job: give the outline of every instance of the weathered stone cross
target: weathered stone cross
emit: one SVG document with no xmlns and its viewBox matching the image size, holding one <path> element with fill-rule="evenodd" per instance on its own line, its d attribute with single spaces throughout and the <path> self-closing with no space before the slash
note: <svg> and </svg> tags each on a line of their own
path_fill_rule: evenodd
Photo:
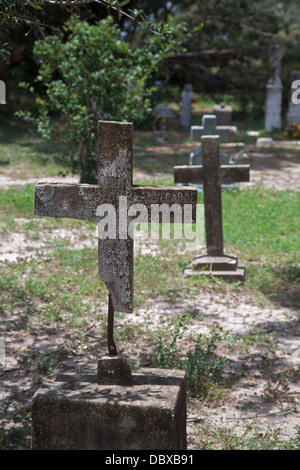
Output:
<svg viewBox="0 0 300 470">
<path fill-rule="evenodd" d="M 223 248 L 222 209 L 221 183 L 244 182 L 249 181 L 249 165 L 220 165 L 219 142 L 219 136 L 203 136 L 201 140 L 203 165 L 187 166 L 174 166 L 174 177 L 175 183 L 203 183 L 206 236 L 207 256 L 195 258 L 194 269 L 205 269 L 209 266 L 209 272 L 214 271 L 217 276 L 217 271 L 224 272 L 229 271 L 228 276 L 233 277 L 233 271 L 237 269 L 237 264 L 232 257 L 225 256 Z M 226 277 L 225 273 L 222 277 Z"/>
<path fill-rule="evenodd" d="M 227 126 L 217 126 L 217 117 L 214 115 L 203 115 L 202 120 L 202 126 L 191 126 L 190 135 L 192 140 L 200 141 L 202 136 L 207 135 L 220 135 L 220 140 L 224 140 L 227 138 L 228 130 Z"/>
<path fill-rule="evenodd" d="M 134 203 L 144 215 L 144 219 L 139 218 L 139 222 L 151 222 L 151 205 L 156 204 L 179 204 L 183 209 L 185 204 L 192 204 L 192 219 L 195 223 L 197 198 L 197 192 L 196 188 L 174 187 L 134 186 L 132 182 L 133 154 L 132 149 L 132 140 L 133 128 L 132 123 L 104 121 L 98 121 L 98 185 L 83 184 L 37 183 L 35 187 L 35 214 L 41 216 L 62 217 L 102 222 L 112 206 L 115 210 L 116 217 L 114 221 L 116 230 L 115 238 L 98 238 L 98 253 L 99 275 L 108 288 L 109 295 L 108 320 L 108 347 L 110 355 L 116 355 L 117 351 L 113 339 L 113 318 L 114 310 L 122 312 L 133 312 L 133 238 L 128 235 L 129 225 L 136 213 L 129 215 L 130 209 Z M 120 212 L 120 205 L 125 210 L 125 214 Z"/>
</svg>

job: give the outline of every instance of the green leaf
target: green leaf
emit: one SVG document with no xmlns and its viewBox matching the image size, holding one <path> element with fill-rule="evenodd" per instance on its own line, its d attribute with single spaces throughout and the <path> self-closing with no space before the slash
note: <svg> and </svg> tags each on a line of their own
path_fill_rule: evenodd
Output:
<svg viewBox="0 0 300 470">
<path fill-rule="evenodd" d="M 42 8 L 42 4 L 39 2 L 28 2 L 29 6 L 30 6 L 35 9 L 37 10 L 41 10 Z"/>
<path fill-rule="evenodd" d="M 130 3 L 131 0 L 124 0 L 120 2 L 118 2 L 118 7 L 122 7 L 121 8 L 123 7 L 129 3 Z"/>
</svg>

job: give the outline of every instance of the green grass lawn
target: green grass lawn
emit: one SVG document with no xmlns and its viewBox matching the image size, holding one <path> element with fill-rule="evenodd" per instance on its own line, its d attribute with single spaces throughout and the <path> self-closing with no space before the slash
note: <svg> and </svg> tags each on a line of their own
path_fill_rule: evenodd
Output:
<svg viewBox="0 0 300 470">
<path fill-rule="evenodd" d="M 299 246 L 300 220 L 300 194 L 288 191 L 263 190 L 249 189 L 235 193 L 228 193 L 223 195 L 224 245 L 228 251 L 232 248 L 233 253 L 238 254 L 241 259 L 245 260 L 247 268 L 247 284 L 269 296 L 286 292 L 286 298 L 290 297 L 292 289 L 296 293 L 299 287 L 300 275 L 299 263 L 300 259 Z"/>
<path fill-rule="evenodd" d="M 246 265 L 248 273 L 245 288 L 250 287 L 258 290 L 267 295 L 276 294 L 277 290 L 289 292 L 291 288 L 299 282 L 299 244 L 300 218 L 299 214 L 300 200 L 300 194 L 287 191 L 280 191 L 256 189 L 222 192 L 224 247 L 226 253 L 232 253 L 241 258 Z M 0 191 L 0 220 L 2 224 L 2 231 L 7 231 L 14 226 L 14 219 L 20 217 L 32 220 L 31 224 L 26 223 L 25 228 L 39 229 L 38 219 L 33 215 L 34 193 L 33 185 L 14 187 Z M 186 256 L 176 252 L 176 242 L 161 241 L 169 247 L 168 254 L 170 267 L 161 264 L 161 260 L 151 257 L 145 259 L 142 266 L 137 268 L 137 273 L 146 271 L 150 288 L 147 294 L 156 293 L 155 284 L 159 285 L 162 291 L 165 284 L 171 286 L 173 272 L 175 280 L 179 270 L 190 261 Z M 47 229 L 62 226 L 81 227 L 83 224 L 93 230 L 94 224 L 65 219 L 63 220 L 46 218 L 40 219 L 42 224 L 47 224 Z M 155 273 L 153 283 L 150 281 L 152 272 L 156 273 L 163 272 L 162 278 L 167 278 L 167 282 L 157 282 Z M 203 202 L 200 196 L 199 203 Z M 158 264 L 153 267 L 151 263 Z"/>
<path fill-rule="evenodd" d="M 298 192 L 267 190 L 255 188 L 241 191 L 223 191 L 222 201 L 223 209 L 223 228 L 225 253 L 236 255 L 246 265 L 247 277 L 243 287 L 237 285 L 238 289 L 252 290 L 269 298 L 285 298 L 288 303 L 296 300 L 299 283 L 299 262 L 300 196 Z M 184 295 L 190 284 L 181 278 L 184 267 L 188 265 L 193 254 L 182 254 L 177 251 L 177 242 L 161 241 L 166 256 L 161 260 L 150 256 L 136 257 L 135 266 L 136 302 L 164 293 L 170 294 L 178 283 L 181 288 L 180 295 Z M 32 131 L 26 133 L 26 128 L 21 127 L 20 134 L 15 135 L 16 123 L 13 121 L 0 130 L 2 159 L 10 161 L 9 166 L 13 168 L 22 162 L 28 178 L 34 165 L 37 173 L 58 174 L 61 169 L 55 164 L 55 152 L 61 150 L 59 145 L 51 147 L 40 140 Z M 37 218 L 33 215 L 34 185 L 26 185 L 0 190 L 0 218 L 2 235 L 17 228 L 16 218 L 26 218 L 23 227 L 32 238 L 38 239 L 40 224 L 47 230 L 59 227 L 86 227 L 92 233 L 94 224 L 64 219 Z M 172 166 L 183 161 L 188 153 L 189 147 L 180 153 L 175 150 L 180 143 L 180 136 L 177 132 L 169 135 L 167 144 L 158 143 L 151 134 L 141 132 L 135 140 L 135 171 L 143 171 L 148 177 L 140 182 L 144 184 L 172 184 Z M 72 246 L 64 251 L 59 249 L 56 256 L 60 257 L 65 253 L 65 267 L 74 262 L 80 255 Z M 87 285 L 93 285 L 96 266 L 93 257 L 86 257 L 85 264 L 90 261 L 94 270 L 84 272 L 89 278 Z M 170 141 L 175 144 L 171 155 L 167 145 Z M 189 137 L 183 133 L 183 142 L 189 142 Z M 207 279 L 200 279 L 200 283 L 207 284 Z M 201 194 L 198 202 L 203 203 Z"/>
<path fill-rule="evenodd" d="M 12 168 L 14 174 L 16 179 L 31 178 L 48 175 L 53 176 L 66 173 L 67 169 L 61 162 L 57 163 L 55 158 L 59 155 L 63 154 L 66 149 L 65 144 L 58 142 L 53 143 L 43 139 L 35 132 L 33 128 L 27 125 L 22 120 L 13 117 L 8 120 L 0 115 L 0 170 L 6 171 Z"/>
</svg>

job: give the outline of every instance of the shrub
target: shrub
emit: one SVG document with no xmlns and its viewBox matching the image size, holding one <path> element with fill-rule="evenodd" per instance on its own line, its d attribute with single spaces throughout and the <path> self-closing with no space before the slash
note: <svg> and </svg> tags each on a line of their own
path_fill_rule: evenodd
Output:
<svg viewBox="0 0 300 470">
<path fill-rule="evenodd" d="M 163 73 L 163 65 L 167 56 L 173 53 L 180 41 L 170 40 L 172 28 L 169 24 L 169 34 L 155 34 L 147 38 L 135 48 L 121 38 L 120 31 L 112 18 L 108 17 L 93 25 L 70 18 L 64 26 L 64 36 L 53 35 L 35 42 L 34 53 L 39 65 L 39 73 L 35 81 L 44 87 L 45 95 L 36 94 L 36 103 L 39 113 L 24 111 L 17 113 L 26 119 L 33 120 L 42 136 L 49 139 L 57 135 L 66 142 L 69 152 L 62 157 L 73 171 L 80 171 L 81 183 L 96 183 L 97 123 L 98 119 L 107 120 L 140 122 L 151 115 L 151 94 L 154 90 L 155 76 Z M 35 89 L 27 83 L 19 84 L 35 94 Z M 61 118 L 58 126 L 57 118 Z"/>
<path fill-rule="evenodd" d="M 187 387 L 191 394 L 206 398 L 212 386 L 222 381 L 222 369 L 227 359 L 224 357 L 219 357 L 216 353 L 216 349 L 221 338 L 221 333 L 214 329 L 210 337 L 200 334 L 195 341 L 195 345 L 194 350 L 190 350 L 183 357 L 178 346 L 178 340 L 183 338 L 185 326 L 186 315 L 184 315 L 172 325 L 168 325 L 167 329 L 170 334 L 170 340 L 166 339 L 165 335 L 159 334 L 157 343 L 154 349 L 154 353 L 156 365 L 161 368 L 177 368 L 186 371 Z"/>
</svg>

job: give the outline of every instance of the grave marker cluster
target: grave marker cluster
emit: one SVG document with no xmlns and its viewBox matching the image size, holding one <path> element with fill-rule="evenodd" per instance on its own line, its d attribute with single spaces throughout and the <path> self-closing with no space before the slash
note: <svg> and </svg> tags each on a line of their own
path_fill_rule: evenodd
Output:
<svg viewBox="0 0 300 470">
<path fill-rule="evenodd" d="M 202 126 L 191 126 L 191 136 L 190 134 L 192 140 L 200 141 L 202 136 L 207 135 L 218 135 L 221 141 L 227 139 L 228 131 L 228 126 L 217 126 L 217 119 L 215 115 L 203 115 L 202 120 Z"/>
<path fill-rule="evenodd" d="M 201 135 L 217 135 L 222 141 L 226 140 L 228 136 L 228 131 L 233 127 L 228 125 L 218 126 L 217 123 L 217 115 L 204 115 L 202 118 L 202 126 L 191 126 L 191 137 L 195 140 L 201 140 Z M 190 157 L 189 164 L 192 166 L 197 166 L 202 165 L 202 147 L 201 145 L 196 149 L 190 153 Z M 221 165 L 231 164 L 235 164 L 235 158 L 239 155 L 237 154 L 230 156 L 226 155 L 221 149 L 219 152 Z M 236 182 L 232 183 L 223 183 L 223 187 L 227 187 L 232 188 L 236 187 Z M 235 148 L 240 147 L 244 148 L 244 144 L 232 144 Z M 193 183 L 201 187 L 201 181 L 196 182 L 194 179 Z M 224 104 L 225 108 L 225 113 L 230 112 L 230 109 L 229 112 Z M 230 119 L 226 117 L 226 120 L 231 121 L 231 116 Z M 241 151 L 238 153 L 242 153 L 242 149 Z M 191 184 L 192 182 L 188 183 Z"/>
</svg>

